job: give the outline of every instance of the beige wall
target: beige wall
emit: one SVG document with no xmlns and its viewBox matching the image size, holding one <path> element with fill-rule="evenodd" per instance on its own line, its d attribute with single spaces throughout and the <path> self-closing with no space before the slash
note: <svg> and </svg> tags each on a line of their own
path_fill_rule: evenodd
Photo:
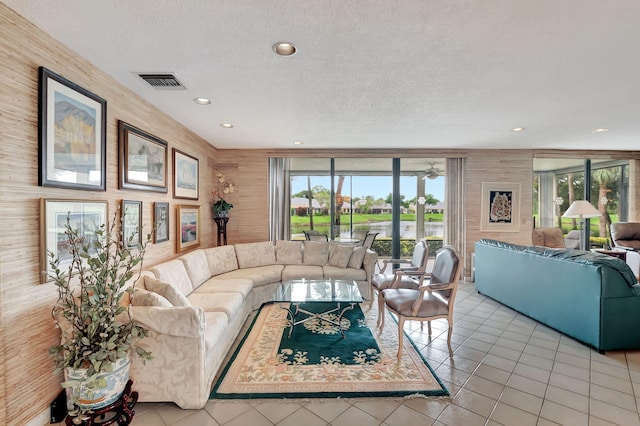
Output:
<svg viewBox="0 0 640 426">
<path fill-rule="evenodd" d="M 53 284 L 38 284 L 40 267 L 39 198 L 108 200 L 111 215 L 122 199 L 143 201 L 143 226 L 150 231 L 153 201 L 170 202 L 170 242 L 149 245 L 145 263 L 151 264 L 177 256 L 175 245 L 176 205 L 181 204 L 196 204 L 201 206 L 202 227 L 201 238 L 203 246 L 213 246 L 215 234 L 209 206 L 216 155 L 213 147 L 117 83 L 108 76 L 22 19 L 0 2 L 0 209 L 2 213 L 0 232 L 0 311 L 0 424 L 22 425 L 45 410 L 59 391 L 60 377 L 53 375 L 53 364 L 48 358 L 48 348 L 58 341 L 58 332 L 54 329 L 50 314 L 56 296 Z M 38 68 L 42 65 L 107 100 L 107 192 L 83 191 L 38 186 Z M 198 201 L 173 200 L 171 188 L 167 194 L 118 189 L 117 119 L 123 120 L 167 141 L 169 148 L 169 189 L 172 185 L 171 148 L 175 147 L 200 159 L 200 196 Z"/>
<path fill-rule="evenodd" d="M 268 240 L 268 160 L 270 156 L 398 157 L 420 156 L 443 157 L 466 157 L 466 258 L 477 239 L 487 237 L 525 244 L 530 242 L 532 159 L 536 152 L 527 150 L 495 151 L 355 151 L 258 151 L 216 150 L 101 72 L 86 61 L 55 41 L 0 3 L 0 210 L 2 214 L 0 235 L 0 424 L 21 425 L 43 412 L 59 391 L 60 376 L 53 376 L 53 363 L 47 358 L 48 349 L 59 339 L 49 313 L 56 296 L 52 284 L 38 284 L 40 267 L 39 200 L 45 198 L 108 200 L 111 212 L 122 199 L 143 200 L 145 229 L 150 229 L 152 202 L 160 201 L 170 202 L 171 241 L 148 247 L 145 264 L 150 265 L 175 257 L 175 207 L 179 204 L 200 204 L 202 211 L 202 247 L 215 245 L 215 230 L 209 209 L 210 191 L 214 187 L 213 170 L 220 169 L 234 180 L 239 190 L 228 198 L 234 204 L 228 229 L 229 244 Z M 108 136 L 107 192 L 78 191 L 37 186 L 38 154 L 37 122 L 38 68 L 41 64 L 107 100 Z M 174 200 L 170 195 L 117 189 L 117 119 L 123 120 L 167 141 L 170 148 L 176 147 L 200 159 L 200 199 L 194 203 Z M 480 188 L 483 181 L 517 182 L 521 184 L 521 224 L 519 233 L 490 234 L 480 231 Z M 635 174 L 633 192 L 637 191 L 639 177 Z M 623 158 L 632 158 L 630 153 L 613 153 Z M 169 172 L 169 189 L 174 175 Z"/>
</svg>

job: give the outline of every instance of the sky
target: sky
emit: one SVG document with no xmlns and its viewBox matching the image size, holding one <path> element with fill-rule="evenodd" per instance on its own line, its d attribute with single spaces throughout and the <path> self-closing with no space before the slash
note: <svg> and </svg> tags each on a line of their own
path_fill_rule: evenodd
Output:
<svg viewBox="0 0 640 426">
<path fill-rule="evenodd" d="M 353 180 L 350 192 L 349 183 L 349 178 L 345 179 L 343 190 L 343 195 L 348 195 L 352 192 L 352 198 L 362 198 L 368 195 L 372 195 L 374 199 L 385 198 L 392 192 L 392 180 L 391 176 L 353 176 Z M 441 176 L 433 180 L 425 179 L 425 192 L 432 195 L 440 201 L 444 201 L 444 177 Z M 415 197 L 416 176 L 402 176 L 400 183 L 400 191 L 406 195 L 405 199 L 410 199 Z M 296 176 L 292 181 L 291 193 L 295 194 L 307 189 L 307 180 L 305 176 Z M 321 185 L 328 189 L 330 188 L 330 177 L 326 176 L 311 176 L 311 187 Z"/>
</svg>

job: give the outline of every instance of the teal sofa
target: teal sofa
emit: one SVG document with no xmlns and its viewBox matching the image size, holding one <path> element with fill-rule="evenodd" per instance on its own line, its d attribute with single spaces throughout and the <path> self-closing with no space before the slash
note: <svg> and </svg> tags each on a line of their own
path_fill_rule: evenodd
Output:
<svg viewBox="0 0 640 426">
<path fill-rule="evenodd" d="M 553 249 L 536 246 L 522 246 L 483 238 L 475 243 L 475 285 L 478 292 L 567 335 L 595 348 L 599 351 L 629 349 L 640 349 L 640 286 L 629 266 L 619 259 L 602 254 L 571 249 Z"/>
</svg>

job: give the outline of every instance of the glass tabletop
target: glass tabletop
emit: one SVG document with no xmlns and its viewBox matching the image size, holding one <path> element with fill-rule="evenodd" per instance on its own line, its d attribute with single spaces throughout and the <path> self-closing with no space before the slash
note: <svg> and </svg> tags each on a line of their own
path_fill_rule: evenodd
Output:
<svg viewBox="0 0 640 426">
<path fill-rule="evenodd" d="M 359 303 L 363 301 L 357 285 L 354 281 L 329 279 L 325 280 L 311 280 L 302 279 L 298 280 L 290 280 L 278 286 L 275 298 L 276 301 L 289 302 L 348 302 Z"/>
</svg>

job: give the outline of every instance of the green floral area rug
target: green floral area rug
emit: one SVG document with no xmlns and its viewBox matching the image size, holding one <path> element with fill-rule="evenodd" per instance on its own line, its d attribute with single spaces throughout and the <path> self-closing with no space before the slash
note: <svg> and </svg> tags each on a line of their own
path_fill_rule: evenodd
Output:
<svg viewBox="0 0 640 426">
<path fill-rule="evenodd" d="M 359 305 L 345 313 L 339 323 L 345 334 L 344 340 L 340 328 L 325 321 L 314 319 L 295 326 L 290 338 L 287 311 L 288 303 L 274 303 L 263 305 L 238 347 L 223 370 L 209 398 L 217 399 L 306 398 L 367 397 L 444 396 L 449 394 L 426 361 L 416 349 L 412 341 L 405 335 L 402 361 L 397 361 L 398 328 L 394 321 L 388 321 L 383 332 L 376 329 L 377 311 L 369 309 L 365 315 Z M 312 312 L 323 312 L 331 308 L 324 303 L 304 303 L 299 307 Z M 336 322 L 338 311 L 326 316 Z M 298 313 L 296 320 L 305 317 Z"/>
</svg>

